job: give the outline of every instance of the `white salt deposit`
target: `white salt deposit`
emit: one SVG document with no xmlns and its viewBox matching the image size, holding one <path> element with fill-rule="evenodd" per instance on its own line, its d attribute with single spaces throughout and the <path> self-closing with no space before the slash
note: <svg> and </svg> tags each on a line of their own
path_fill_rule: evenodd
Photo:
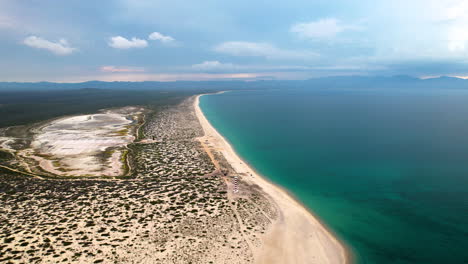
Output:
<svg viewBox="0 0 468 264">
<path fill-rule="evenodd" d="M 40 154 L 33 157 L 36 161 L 45 159 L 49 162 L 40 162 L 41 167 L 46 170 L 53 173 L 63 175 L 83 176 L 87 175 L 100 176 L 117 176 L 122 174 L 122 170 L 121 157 L 123 148 L 135 139 L 131 134 L 131 127 L 136 108 L 124 108 L 125 111 L 120 110 L 88 115 L 82 115 L 64 118 L 56 120 L 40 128 L 36 133 L 31 144 L 31 149 Z"/>
</svg>

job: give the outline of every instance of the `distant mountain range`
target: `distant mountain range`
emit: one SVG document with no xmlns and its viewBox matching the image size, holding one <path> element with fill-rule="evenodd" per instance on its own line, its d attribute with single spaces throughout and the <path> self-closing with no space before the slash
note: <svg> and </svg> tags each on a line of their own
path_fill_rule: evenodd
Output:
<svg viewBox="0 0 468 264">
<path fill-rule="evenodd" d="M 141 82 L 113 82 L 91 81 L 79 83 L 64 83 L 42 82 L 29 83 L 23 82 L 0 82 L 0 91 L 19 91 L 42 90 L 59 90 L 82 89 L 143 90 L 191 90 L 206 89 L 210 90 L 253 89 L 284 88 L 322 88 L 327 89 L 340 88 L 348 88 L 353 89 L 360 88 L 364 89 L 395 88 L 442 89 L 468 89 L 468 80 L 452 77 L 443 77 L 427 79 L 421 79 L 405 75 L 388 77 L 376 76 L 371 77 L 367 76 L 348 76 L 326 77 L 303 80 L 272 80 L 240 81 L 236 80 L 230 81 L 186 81 L 164 82 L 147 81 Z"/>
</svg>

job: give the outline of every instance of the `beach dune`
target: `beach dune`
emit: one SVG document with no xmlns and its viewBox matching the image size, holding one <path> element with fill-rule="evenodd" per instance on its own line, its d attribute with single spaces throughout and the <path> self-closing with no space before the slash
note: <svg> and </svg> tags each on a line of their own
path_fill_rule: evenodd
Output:
<svg viewBox="0 0 468 264">
<path fill-rule="evenodd" d="M 239 175 L 250 175 L 241 179 L 244 181 L 253 185 L 259 186 L 266 195 L 278 208 L 278 216 L 272 224 L 265 234 L 259 234 L 262 241 L 262 246 L 254 250 L 254 257 L 255 263 L 318 263 L 322 264 L 335 263 L 345 263 L 349 262 L 346 249 L 324 225 L 305 208 L 285 191 L 263 178 L 252 169 L 239 157 L 228 142 L 213 127 L 206 118 L 199 106 L 199 100 L 200 96 L 197 96 L 194 103 L 195 111 L 198 118 L 203 128 L 205 135 L 200 140 L 207 143 L 210 148 L 215 149 L 223 155 L 226 160 Z"/>
</svg>

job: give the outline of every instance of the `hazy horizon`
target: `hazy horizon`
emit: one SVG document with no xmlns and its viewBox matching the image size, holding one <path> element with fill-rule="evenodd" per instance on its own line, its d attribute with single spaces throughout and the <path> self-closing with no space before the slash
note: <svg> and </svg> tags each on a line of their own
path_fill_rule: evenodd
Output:
<svg viewBox="0 0 468 264">
<path fill-rule="evenodd" d="M 208 82 L 206 83 L 214 82 L 212 83 L 219 82 L 246 82 L 246 83 L 258 81 L 310 81 L 323 79 L 346 78 L 365 78 L 369 79 L 378 78 L 384 78 L 389 80 L 400 77 L 405 77 L 411 80 L 412 79 L 421 81 L 441 79 L 446 78 L 464 80 L 468 80 L 468 76 L 451 76 L 447 75 L 433 76 L 429 76 L 423 77 L 407 75 L 391 75 L 387 76 L 381 75 L 332 75 L 330 76 L 326 76 L 314 77 L 303 79 L 278 79 L 266 77 L 264 78 L 231 78 L 209 79 L 202 79 L 198 80 L 194 79 L 170 80 L 131 80 L 127 81 L 123 80 L 101 80 L 93 79 L 78 81 L 50 81 L 46 80 L 34 81 L 0 81 L 0 83 L 36 84 L 41 83 L 66 84 L 80 84 L 96 82 L 109 83 L 139 83 L 150 82 L 165 83 L 188 82 Z"/>
</svg>

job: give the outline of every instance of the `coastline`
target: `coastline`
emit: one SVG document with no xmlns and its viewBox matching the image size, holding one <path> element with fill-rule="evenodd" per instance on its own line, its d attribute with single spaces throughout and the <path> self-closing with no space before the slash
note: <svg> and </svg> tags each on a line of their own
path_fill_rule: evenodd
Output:
<svg viewBox="0 0 468 264">
<path fill-rule="evenodd" d="M 306 208 L 280 187 L 270 182 L 255 171 L 244 161 L 240 158 L 228 142 L 209 122 L 204 115 L 199 105 L 199 99 L 201 95 L 197 95 L 194 102 L 195 113 L 205 133 L 200 141 L 206 141 L 210 147 L 220 152 L 238 174 L 252 175 L 243 177 L 242 180 L 254 185 L 259 186 L 267 195 L 271 201 L 277 205 L 280 212 L 278 219 L 273 223 L 266 234 L 262 235 L 263 247 L 254 253 L 255 263 L 350 263 L 349 252 L 329 230 Z"/>
</svg>

